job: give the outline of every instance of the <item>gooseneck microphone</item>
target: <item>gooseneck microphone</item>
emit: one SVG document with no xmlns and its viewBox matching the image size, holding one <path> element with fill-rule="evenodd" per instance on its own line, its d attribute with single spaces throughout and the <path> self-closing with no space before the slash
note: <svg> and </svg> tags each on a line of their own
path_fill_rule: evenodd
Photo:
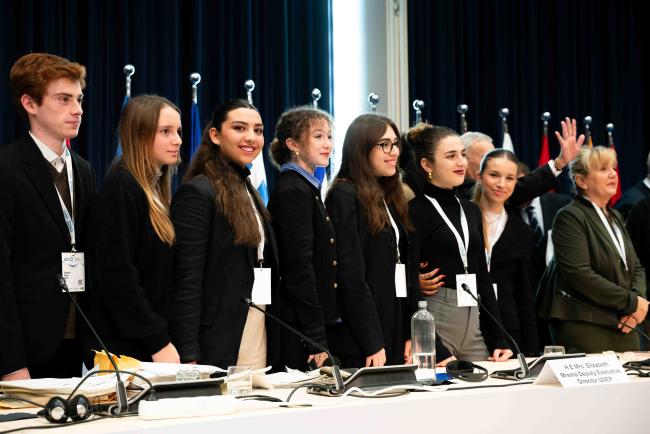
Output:
<svg viewBox="0 0 650 434">
<path fill-rule="evenodd" d="M 488 315 L 497 326 L 501 329 L 504 334 L 512 344 L 517 354 L 516 355 L 520 365 L 520 371 L 515 372 L 515 377 L 520 380 L 528 377 L 530 373 L 524 354 L 520 350 L 516 342 L 513 337 L 509 334 L 500 322 L 495 317 L 481 302 L 478 297 L 473 294 L 470 289 L 466 283 L 461 284 L 462 289 L 470 295 Z"/>
<path fill-rule="evenodd" d="M 117 405 L 111 409 L 111 413 L 116 415 L 128 411 L 128 401 L 125 386 L 121 379 L 118 366 L 109 352 L 107 348 L 75 299 L 71 294 L 66 282 L 62 275 L 57 274 L 57 278 L 60 286 L 67 294 L 99 343 L 106 354 L 115 371 L 117 384 L 116 385 L 116 391 Z"/>
<path fill-rule="evenodd" d="M 560 289 L 556 289 L 556 292 L 562 297 L 568 299 L 585 307 L 593 311 L 601 314 L 607 317 L 612 317 L 612 312 L 607 312 L 592 305 L 570 294 L 565 291 Z M 619 320 L 614 313 L 617 323 L 634 331 L 638 334 L 642 336 L 650 343 L 650 338 L 647 334 L 640 330 L 634 327 L 632 327 L 626 323 Z"/>
<path fill-rule="evenodd" d="M 319 344 L 296 329 L 292 327 L 273 315 L 258 306 L 249 298 L 241 298 L 241 301 L 253 308 L 261 312 L 266 316 L 270 318 L 301 339 L 305 341 L 322 352 L 325 352 L 332 362 L 332 370 L 335 381 L 335 388 L 334 392 L 338 393 L 342 393 L 345 388 L 340 371 L 339 367 L 335 362 L 334 358 L 328 349 Z"/>
</svg>

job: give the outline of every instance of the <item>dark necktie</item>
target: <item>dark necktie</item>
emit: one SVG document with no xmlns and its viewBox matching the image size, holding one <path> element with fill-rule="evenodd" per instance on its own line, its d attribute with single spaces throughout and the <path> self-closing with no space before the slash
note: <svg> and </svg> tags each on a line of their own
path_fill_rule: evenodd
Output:
<svg viewBox="0 0 650 434">
<path fill-rule="evenodd" d="M 536 217 L 533 206 L 529 205 L 525 210 L 529 222 L 529 226 L 534 230 L 536 243 L 540 243 L 539 242 L 543 236 L 543 232 L 538 220 Z"/>
<path fill-rule="evenodd" d="M 54 183 L 67 209 L 72 217 L 72 208 L 70 191 L 68 183 L 67 172 L 67 165 L 65 165 L 60 173 L 50 164 L 48 164 Z"/>
</svg>

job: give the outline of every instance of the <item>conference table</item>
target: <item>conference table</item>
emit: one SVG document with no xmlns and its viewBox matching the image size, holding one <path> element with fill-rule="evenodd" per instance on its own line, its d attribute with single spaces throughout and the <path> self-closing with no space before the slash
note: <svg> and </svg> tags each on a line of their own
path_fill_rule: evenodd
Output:
<svg viewBox="0 0 650 434">
<path fill-rule="evenodd" d="M 86 423 L 58 428 L 53 432 L 102 434 L 106 433 L 248 433 L 281 434 L 317 432 L 356 433 L 432 432 L 465 433 L 591 433 L 613 433 L 620 432 L 645 433 L 650 431 L 650 411 L 646 411 L 650 401 L 650 379 L 630 376 L 630 383 L 595 385 L 573 388 L 563 388 L 559 385 L 536 385 L 529 381 L 515 382 L 507 380 L 490 379 L 484 383 L 455 382 L 458 389 L 430 392 L 412 392 L 405 395 L 384 398 L 330 397 L 309 394 L 302 388 L 290 400 L 296 404 L 310 404 L 310 407 L 280 408 L 277 403 L 249 401 L 241 403 L 241 407 L 235 413 L 216 416 L 145 421 L 135 417 L 101 419 Z M 52 425 L 41 418 L 1 423 L 0 432 L 20 427 L 46 427 Z M 257 392 L 285 399 L 291 390 L 285 388 Z M 515 360 L 504 363 L 480 363 L 491 370 L 517 366 Z"/>
</svg>

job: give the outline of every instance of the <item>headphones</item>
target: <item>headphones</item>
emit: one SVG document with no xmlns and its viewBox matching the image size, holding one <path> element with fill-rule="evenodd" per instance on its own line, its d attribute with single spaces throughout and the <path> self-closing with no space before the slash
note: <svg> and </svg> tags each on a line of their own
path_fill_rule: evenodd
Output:
<svg viewBox="0 0 650 434">
<path fill-rule="evenodd" d="M 486 380 L 488 377 L 488 370 L 485 368 L 469 361 L 461 360 L 455 360 L 447 363 L 446 371 L 452 378 L 470 382 L 480 382 Z M 474 371 L 478 370 L 478 372 Z"/>
<path fill-rule="evenodd" d="M 66 422 L 70 419 L 75 422 L 86 419 L 93 413 L 90 402 L 84 395 L 76 395 L 69 400 L 64 399 L 58 396 L 52 397 L 44 407 L 36 414 L 42 417 L 45 417 L 49 422 L 62 424 Z"/>
</svg>

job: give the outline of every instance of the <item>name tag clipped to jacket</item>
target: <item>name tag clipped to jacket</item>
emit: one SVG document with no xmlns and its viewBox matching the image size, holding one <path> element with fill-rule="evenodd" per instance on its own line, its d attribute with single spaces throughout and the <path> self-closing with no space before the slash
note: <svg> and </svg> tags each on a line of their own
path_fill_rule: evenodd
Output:
<svg viewBox="0 0 650 434">
<path fill-rule="evenodd" d="M 61 268 L 63 277 L 70 292 L 85 292 L 85 260 L 84 253 L 80 252 L 62 252 L 61 255 L 62 264 Z"/>
<path fill-rule="evenodd" d="M 261 305 L 271 305 L 271 268 L 266 268 L 256 267 L 254 270 L 254 281 L 251 298 L 253 303 Z"/>
<path fill-rule="evenodd" d="M 396 298 L 406 298 L 407 296 L 406 272 L 405 268 L 405 264 L 401 263 L 397 263 L 395 270 L 395 278 Z"/>
</svg>

